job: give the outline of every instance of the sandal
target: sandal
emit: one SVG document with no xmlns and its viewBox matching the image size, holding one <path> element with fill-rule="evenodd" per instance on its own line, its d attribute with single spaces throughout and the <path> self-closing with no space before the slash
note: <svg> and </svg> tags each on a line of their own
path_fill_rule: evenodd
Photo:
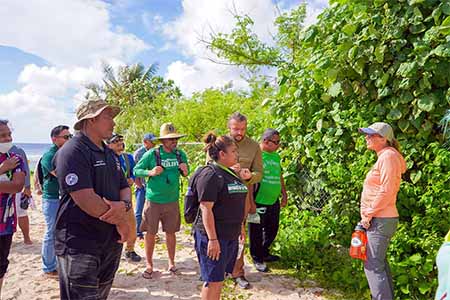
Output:
<svg viewBox="0 0 450 300">
<path fill-rule="evenodd" d="M 153 271 L 150 271 L 150 272 L 146 270 L 142 273 L 142 277 L 146 279 L 152 279 L 153 273 Z"/>
<path fill-rule="evenodd" d="M 168 270 L 170 273 L 170 275 L 179 275 L 181 274 L 179 270 L 174 266 L 169 269 Z"/>
</svg>

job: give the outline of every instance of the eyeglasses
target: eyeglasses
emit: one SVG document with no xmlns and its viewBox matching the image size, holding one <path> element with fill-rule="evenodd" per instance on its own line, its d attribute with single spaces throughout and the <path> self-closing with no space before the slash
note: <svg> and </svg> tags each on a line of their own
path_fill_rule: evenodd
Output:
<svg viewBox="0 0 450 300">
<path fill-rule="evenodd" d="M 274 140 L 268 139 L 269 142 L 271 142 L 276 145 L 278 145 L 282 142 L 279 140 Z"/>
<path fill-rule="evenodd" d="M 74 136 L 71 134 L 66 134 L 68 135 L 56 136 L 57 137 L 62 138 L 66 140 L 70 139 Z"/>
</svg>

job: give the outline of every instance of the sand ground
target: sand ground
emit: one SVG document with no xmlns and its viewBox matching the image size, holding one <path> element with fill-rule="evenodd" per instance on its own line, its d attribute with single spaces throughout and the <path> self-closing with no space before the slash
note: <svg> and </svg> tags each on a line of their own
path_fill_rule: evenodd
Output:
<svg viewBox="0 0 450 300">
<path fill-rule="evenodd" d="M 173 276 L 167 272 L 167 256 L 163 236 L 156 247 L 154 261 L 157 273 L 152 280 L 144 279 L 140 274 L 145 268 L 144 260 L 138 263 L 130 263 L 123 258 L 115 278 L 109 299 L 125 300 L 130 299 L 153 299 L 158 300 L 181 299 L 200 299 L 200 292 L 202 284 L 199 280 L 199 269 L 193 245 L 193 240 L 187 229 L 183 229 L 177 236 L 177 248 L 176 261 L 181 274 Z M 10 263 L 3 290 L 3 299 L 45 300 L 52 299 L 59 299 L 58 281 L 43 276 L 41 265 L 41 241 L 44 234 L 45 226 L 39 199 L 36 199 L 36 210 L 29 210 L 29 215 L 31 226 L 32 245 L 25 245 L 20 230 L 15 234 L 9 259 Z M 221 299 L 247 299 L 251 300 L 286 299 L 318 300 L 325 299 L 322 295 L 323 289 L 317 287 L 313 288 L 303 288 L 301 282 L 291 277 L 267 273 L 263 274 L 256 271 L 247 260 L 246 265 L 246 274 L 253 287 L 249 290 L 243 291 L 235 287 L 231 282 L 227 283 Z M 143 241 L 136 241 L 136 251 L 144 257 Z"/>
</svg>

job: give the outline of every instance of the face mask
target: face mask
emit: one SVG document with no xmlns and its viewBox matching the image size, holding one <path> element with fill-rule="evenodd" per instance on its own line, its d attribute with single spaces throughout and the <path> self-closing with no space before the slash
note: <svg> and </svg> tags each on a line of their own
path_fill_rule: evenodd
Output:
<svg viewBox="0 0 450 300">
<path fill-rule="evenodd" d="M 11 149 L 13 145 L 12 142 L 8 142 L 6 143 L 0 143 L 0 153 L 6 153 Z"/>
</svg>

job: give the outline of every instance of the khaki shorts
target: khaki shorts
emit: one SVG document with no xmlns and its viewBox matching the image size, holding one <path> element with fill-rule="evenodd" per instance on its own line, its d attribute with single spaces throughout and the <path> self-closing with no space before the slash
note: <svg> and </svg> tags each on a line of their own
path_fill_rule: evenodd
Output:
<svg viewBox="0 0 450 300">
<path fill-rule="evenodd" d="M 180 231 L 180 225 L 181 221 L 180 214 L 179 205 L 178 201 L 169 203 L 162 204 L 153 202 L 146 200 L 144 208 L 142 222 L 139 229 L 143 232 L 147 232 L 150 234 L 156 234 L 158 231 L 159 221 L 161 221 L 163 231 L 166 233 L 174 233 Z"/>
</svg>

